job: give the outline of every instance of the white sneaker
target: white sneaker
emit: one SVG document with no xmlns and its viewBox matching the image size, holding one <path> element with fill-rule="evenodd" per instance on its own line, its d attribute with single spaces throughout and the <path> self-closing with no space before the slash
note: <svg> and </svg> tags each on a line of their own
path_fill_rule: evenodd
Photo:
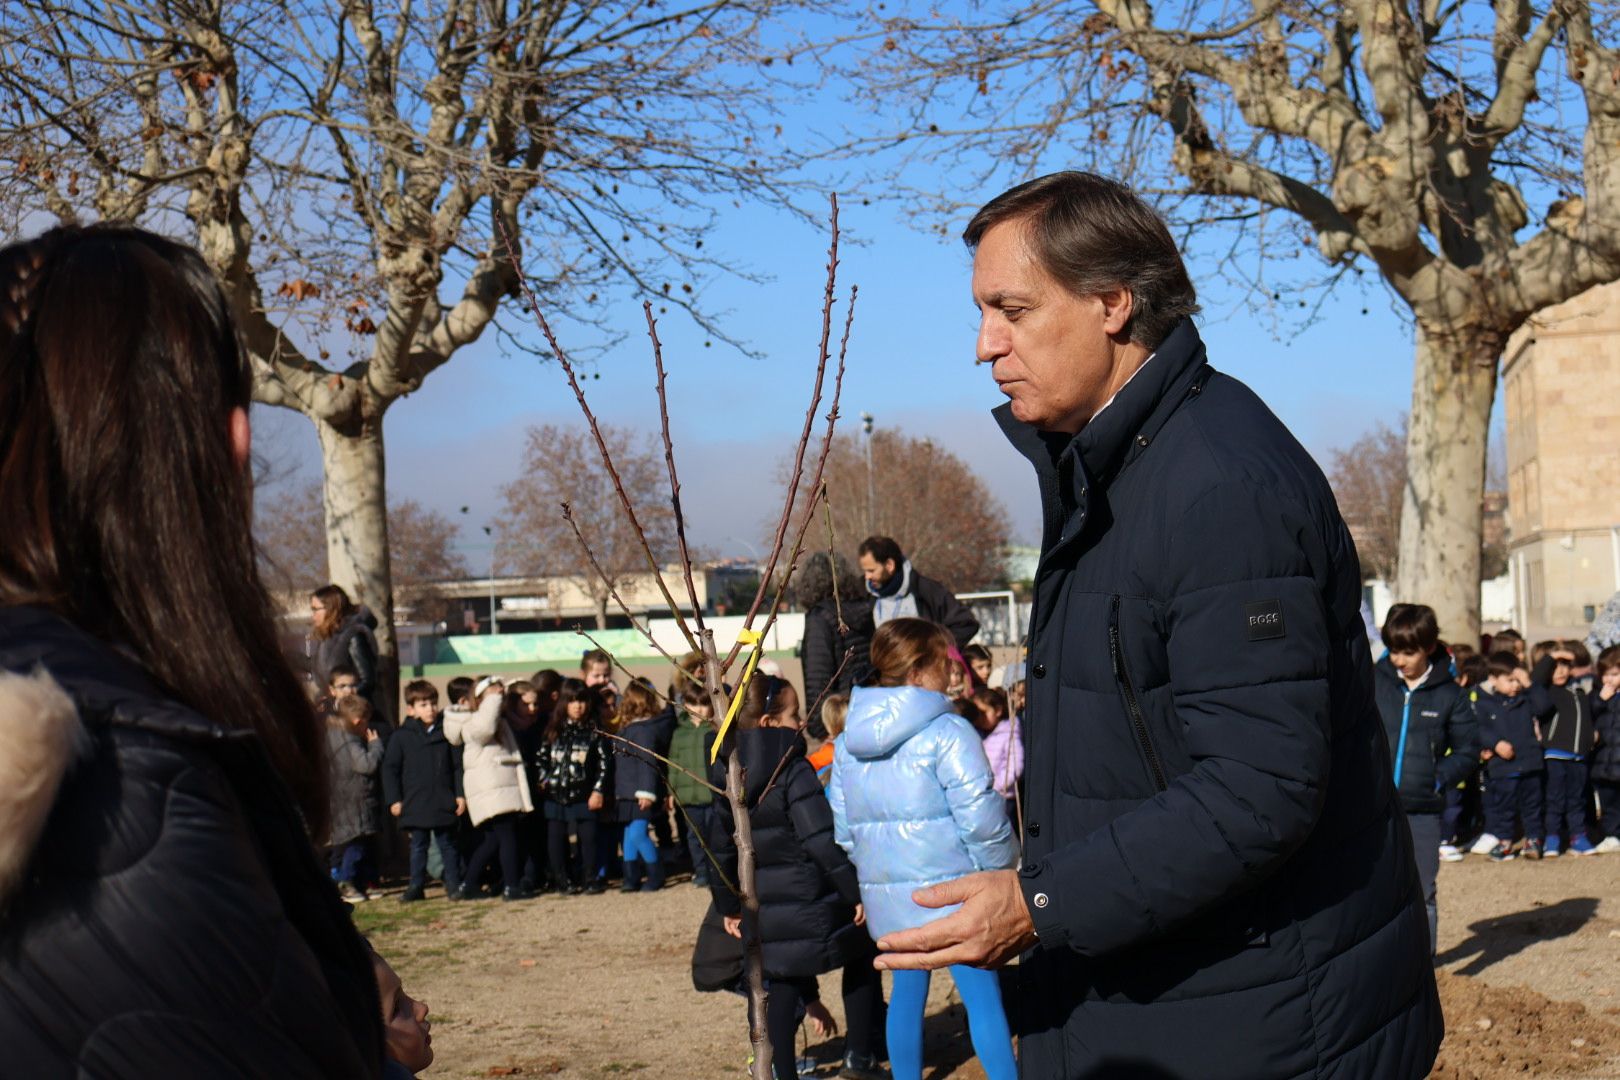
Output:
<svg viewBox="0 0 1620 1080">
<path fill-rule="evenodd" d="M 1498 838 L 1491 833 L 1483 833 L 1469 849 L 1472 854 L 1488 854 L 1498 843 Z"/>
<path fill-rule="evenodd" d="M 1620 836 L 1609 836 L 1599 843 L 1593 850 L 1593 854 L 1604 854 L 1620 852 Z"/>
<path fill-rule="evenodd" d="M 1462 861 L 1466 855 L 1453 844 L 1443 844 L 1439 846 L 1439 856 L 1442 861 L 1449 862 L 1455 862 Z"/>
</svg>

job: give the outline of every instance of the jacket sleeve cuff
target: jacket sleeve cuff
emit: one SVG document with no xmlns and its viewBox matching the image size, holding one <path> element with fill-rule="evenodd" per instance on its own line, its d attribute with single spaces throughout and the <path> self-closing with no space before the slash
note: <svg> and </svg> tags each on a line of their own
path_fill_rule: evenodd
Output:
<svg viewBox="0 0 1620 1080">
<path fill-rule="evenodd" d="M 653 791 L 637 790 L 634 795 L 638 799 L 646 799 L 656 801 L 657 796 Z"/>
<path fill-rule="evenodd" d="M 1058 948 L 1067 945 L 1070 936 L 1065 911 L 1076 906 L 1076 898 L 1066 895 L 1048 861 L 1024 865 L 1019 871 L 1019 882 L 1024 901 L 1040 946 L 1046 948 Z"/>
</svg>

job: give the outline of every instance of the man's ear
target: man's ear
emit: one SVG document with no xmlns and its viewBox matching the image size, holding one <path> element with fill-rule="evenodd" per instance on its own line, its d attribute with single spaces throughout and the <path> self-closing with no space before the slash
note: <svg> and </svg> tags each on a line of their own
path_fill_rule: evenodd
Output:
<svg viewBox="0 0 1620 1080">
<path fill-rule="evenodd" d="M 236 407 L 231 410 L 228 420 L 228 434 L 232 456 L 239 469 L 247 467 L 251 453 L 251 427 L 246 408 Z"/>
<path fill-rule="evenodd" d="M 1104 312 L 1104 330 L 1111 336 L 1117 337 L 1124 334 L 1134 312 L 1134 296 L 1128 288 L 1119 287 L 1112 290 L 1096 294 L 1098 301 L 1102 304 Z"/>
</svg>

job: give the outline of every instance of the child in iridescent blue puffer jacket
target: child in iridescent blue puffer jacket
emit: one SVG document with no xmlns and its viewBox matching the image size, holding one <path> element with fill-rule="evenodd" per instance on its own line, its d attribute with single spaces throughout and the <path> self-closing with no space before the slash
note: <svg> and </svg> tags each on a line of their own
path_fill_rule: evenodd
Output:
<svg viewBox="0 0 1620 1080">
<path fill-rule="evenodd" d="M 947 698 L 954 641 L 943 628 L 919 619 L 901 618 L 885 622 L 875 633 L 870 654 L 879 685 L 853 690 L 844 735 L 838 740 L 828 794 L 833 809 L 835 838 L 855 863 L 868 929 L 874 939 L 949 915 L 955 908 L 924 909 L 912 900 L 914 891 L 974 872 L 1012 868 L 1018 849 L 979 736 Z M 1017 1073 L 996 973 L 959 965 L 949 968 L 967 1009 L 972 1043 L 989 1080 L 1011 1079 Z M 887 1025 L 890 1065 L 895 1080 L 920 1080 L 922 1073 L 922 1030 L 930 973 L 926 971 L 894 971 Z"/>
</svg>

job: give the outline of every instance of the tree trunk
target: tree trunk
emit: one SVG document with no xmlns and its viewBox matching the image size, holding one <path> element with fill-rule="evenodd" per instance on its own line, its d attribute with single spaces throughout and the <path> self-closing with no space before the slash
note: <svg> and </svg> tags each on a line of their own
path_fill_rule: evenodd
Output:
<svg viewBox="0 0 1620 1080">
<path fill-rule="evenodd" d="M 379 655 L 377 702 L 391 721 L 395 718 L 399 671 L 387 522 L 384 442 L 380 424 L 364 424 L 358 434 L 350 435 L 322 420 L 314 421 L 322 448 L 329 575 L 332 581 L 345 589 L 356 603 L 367 605 L 378 619 L 376 633 Z"/>
<path fill-rule="evenodd" d="M 595 613 L 596 629 L 605 631 L 608 627 L 608 596 L 600 595 L 595 598 Z"/>
<path fill-rule="evenodd" d="M 1418 330 L 1413 394 L 1408 433 L 1407 479 L 1402 506 L 1396 601 L 1427 604 L 1435 610 L 1444 639 L 1474 644 L 1480 633 L 1480 586 L 1482 517 L 1488 431 L 1496 381 L 1496 362 L 1481 363 L 1479 345 L 1466 334 L 1432 335 Z"/>
</svg>

